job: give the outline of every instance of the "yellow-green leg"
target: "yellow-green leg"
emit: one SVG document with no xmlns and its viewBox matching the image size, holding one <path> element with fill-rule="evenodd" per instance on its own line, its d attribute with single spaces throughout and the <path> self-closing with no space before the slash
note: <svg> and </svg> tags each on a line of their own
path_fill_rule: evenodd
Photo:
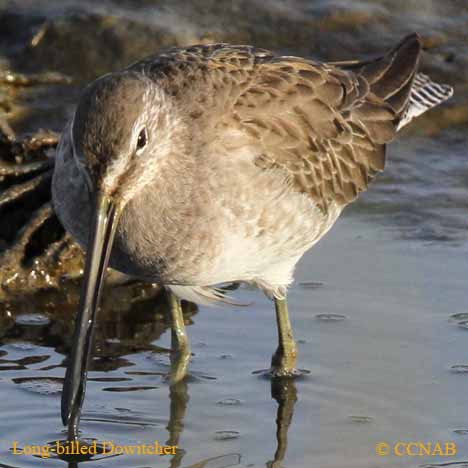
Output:
<svg viewBox="0 0 468 468">
<path fill-rule="evenodd" d="M 278 299 L 274 298 L 278 333 L 278 347 L 272 358 L 271 367 L 271 374 L 276 377 L 296 376 L 298 372 L 296 369 L 297 353 L 296 344 L 294 340 L 288 312 L 287 303 L 286 299 Z"/>
<path fill-rule="evenodd" d="M 169 302 L 172 323 L 171 326 L 171 346 L 172 350 L 171 357 L 171 374 L 170 376 L 171 384 L 175 384 L 181 381 L 186 375 L 190 357 L 190 348 L 186 331 L 180 299 L 168 289 L 167 291 Z"/>
</svg>

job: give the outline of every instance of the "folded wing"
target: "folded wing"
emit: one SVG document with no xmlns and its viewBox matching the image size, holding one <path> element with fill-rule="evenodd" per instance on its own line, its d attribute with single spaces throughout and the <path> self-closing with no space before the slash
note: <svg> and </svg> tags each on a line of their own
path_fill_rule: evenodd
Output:
<svg viewBox="0 0 468 468">
<path fill-rule="evenodd" d="M 234 106 L 235 117 L 239 124 L 251 137 L 261 145 L 261 154 L 255 161 L 257 165 L 266 169 L 280 168 L 286 171 L 296 190 L 310 196 L 325 212 L 331 203 L 346 204 L 354 200 L 361 191 L 365 190 L 376 174 L 384 169 L 385 157 L 385 144 L 393 139 L 401 123 L 408 116 L 407 111 L 421 47 L 417 35 L 412 35 L 404 39 L 398 46 L 383 57 L 374 61 L 363 63 L 352 62 L 332 64 L 322 64 L 295 57 L 274 57 L 257 65 L 257 73 L 251 84 L 239 97 Z"/>
</svg>

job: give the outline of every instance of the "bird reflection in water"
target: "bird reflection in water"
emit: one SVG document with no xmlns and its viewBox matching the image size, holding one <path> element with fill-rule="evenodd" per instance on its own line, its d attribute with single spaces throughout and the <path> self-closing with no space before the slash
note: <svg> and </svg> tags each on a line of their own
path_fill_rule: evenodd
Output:
<svg viewBox="0 0 468 468">
<path fill-rule="evenodd" d="M 132 364 L 127 358 L 128 354 L 147 352 L 157 355 L 165 355 L 169 350 L 155 345 L 171 325 L 167 311 L 167 306 L 164 294 L 159 295 L 158 289 L 146 288 L 142 289 L 136 284 L 109 288 L 100 313 L 101 318 L 95 334 L 95 358 L 91 363 L 91 371 L 110 372 Z M 62 299 L 57 296 L 57 292 L 44 291 L 16 302 L 10 301 L 8 307 L 18 315 L 27 314 L 31 309 L 44 311 L 48 319 L 43 325 L 29 326 L 13 316 L 4 325 L 0 344 L 26 342 L 41 346 L 41 353 L 44 353 L 44 346 L 54 348 L 58 353 L 66 355 L 71 342 L 72 328 L 69 318 L 71 311 L 77 306 L 73 302 L 80 290 L 68 285 Z M 165 446 L 178 446 L 184 429 L 184 421 L 189 405 L 189 388 L 192 378 L 189 372 L 188 378 L 179 379 L 179 376 L 185 374 L 188 361 L 184 355 L 171 354 L 170 371 L 165 379 L 168 385 L 168 391 L 170 411 L 167 426 L 168 435 Z M 278 378 L 271 381 L 271 396 L 278 404 L 276 419 L 276 429 L 277 447 L 272 461 L 265 462 L 267 467 L 280 468 L 286 454 L 288 430 L 290 426 L 297 397 L 296 385 L 294 379 Z M 241 454 L 231 453 L 207 458 L 189 466 L 182 464 L 187 451 L 180 447 L 172 457 L 165 456 L 162 462 L 171 468 L 224 468 L 241 465 Z M 66 462 L 69 468 L 77 468 L 87 462 L 119 455 L 99 454 L 91 456 L 63 455 L 59 457 Z M 184 320 L 189 326 L 197 311 L 197 307 L 189 303 L 183 303 Z M 37 362 L 37 355 L 21 360 L 27 370 L 29 363 Z M 109 415 L 94 415 L 92 421 L 109 421 Z M 102 377 L 94 380 L 111 382 L 113 378 Z M 66 362 L 49 367 L 62 367 Z M 82 442 L 86 442 L 86 434 L 83 434 Z M 128 375 L 140 373 L 128 371 Z M 7 363 L 6 355 L 1 358 Z M 56 440 L 50 443 L 55 446 Z M 88 443 L 94 442 L 88 438 Z"/>
<path fill-rule="evenodd" d="M 276 431 L 277 447 L 272 461 L 267 462 L 266 466 L 269 468 L 281 468 L 286 454 L 288 442 L 288 431 L 293 417 L 295 404 L 297 400 L 297 391 L 294 379 L 286 378 L 272 379 L 271 384 L 271 397 L 277 401 L 278 405 L 276 421 Z"/>
<path fill-rule="evenodd" d="M 296 383 L 293 379 L 285 378 L 271 380 L 271 396 L 278 404 L 276 416 L 276 438 L 277 442 L 273 460 L 265 462 L 267 468 L 281 468 L 286 455 L 288 443 L 288 432 L 292 421 L 297 395 Z M 184 427 L 184 423 L 189 401 L 189 385 L 186 378 L 169 386 L 169 395 L 170 411 L 168 423 L 166 427 L 169 435 L 165 443 L 166 446 L 178 446 Z M 231 453 L 220 456 L 208 458 L 186 467 L 187 468 L 225 468 L 239 466 L 241 462 L 242 456 L 236 453 Z M 168 464 L 169 468 L 181 468 L 186 451 L 179 447 Z M 172 363 L 171 373 L 181 372 L 186 364 L 182 359 L 175 358 Z M 68 468 L 78 468 L 80 462 L 89 461 L 82 458 L 78 461 L 76 458 L 72 460 L 68 459 Z"/>
<path fill-rule="evenodd" d="M 278 404 L 276 419 L 276 437 L 277 443 L 273 460 L 266 463 L 267 468 L 282 468 L 282 463 L 286 455 L 288 443 L 288 432 L 293 418 L 295 405 L 297 398 L 297 389 L 294 379 L 284 377 L 271 379 L 271 396 Z M 176 383 L 170 386 L 170 416 L 167 428 L 169 435 L 166 445 L 173 446 L 178 446 L 183 427 L 189 399 L 187 379 L 180 380 L 174 379 Z M 228 454 L 222 456 L 207 459 L 186 468 L 225 468 L 240 465 L 241 459 L 241 454 Z M 179 448 L 169 464 L 169 468 L 180 468 L 185 451 Z M 187 363 L 177 357 L 172 364 L 172 374 L 184 371 Z"/>
</svg>

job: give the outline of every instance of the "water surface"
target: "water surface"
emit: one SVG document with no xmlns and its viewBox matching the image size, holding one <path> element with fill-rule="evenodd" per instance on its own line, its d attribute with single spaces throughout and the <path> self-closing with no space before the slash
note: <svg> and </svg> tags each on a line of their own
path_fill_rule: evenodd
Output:
<svg viewBox="0 0 468 468">
<path fill-rule="evenodd" d="M 99 466 L 191 466 L 208 459 L 215 459 L 205 466 L 262 466 L 273 459 L 277 448 L 277 423 L 282 429 L 280 453 L 288 440 L 284 466 L 356 467 L 409 466 L 444 460 L 377 457 L 374 450 L 378 441 L 456 441 L 459 453 L 455 460 L 463 459 L 468 447 L 468 438 L 454 431 L 468 430 L 468 374 L 459 366 L 468 364 L 466 351 L 467 329 L 459 324 L 464 318 L 450 316 L 466 312 L 466 248 L 393 239 L 387 229 L 345 217 L 322 243 L 304 258 L 298 269 L 298 283 L 290 292 L 290 307 L 299 346 L 299 366 L 311 370 L 310 375 L 286 388 L 272 388 L 271 382 L 251 372 L 267 367 L 276 342 L 272 304 L 257 291 L 243 289 L 234 295 L 240 300 L 251 303 L 249 307 L 201 308 L 188 328 L 194 352 L 188 381 L 171 390 L 167 385 L 169 332 L 148 342 L 158 348 L 130 353 L 122 330 L 106 330 L 107 350 L 100 349 L 89 381 L 82 426 L 82 437 L 125 444 L 177 442 L 180 451 L 174 458 L 150 456 L 103 458 L 89 462 Z M 53 339 L 58 322 L 51 313 L 42 318 L 16 317 L 16 324 L 1 341 L 0 364 L 1 459 L 5 466 L 63 466 L 64 461 L 14 455 L 9 450 L 15 440 L 23 444 L 43 444 L 65 438 L 59 419 L 60 390 L 64 356 Z M 311 288 L 310 281 L 324 283 Z M 42 310 L 31 310 L 31 314 L 41 314 Z M 292 415 L 289 431 L 285 430 Z M 122 321 L 120 327 L 130 326 Z"/>
</svg>

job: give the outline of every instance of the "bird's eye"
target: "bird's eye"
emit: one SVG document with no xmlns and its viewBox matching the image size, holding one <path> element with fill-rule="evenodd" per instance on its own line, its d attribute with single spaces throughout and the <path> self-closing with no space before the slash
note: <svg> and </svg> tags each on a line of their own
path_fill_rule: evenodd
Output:
<svg viewBox="0 0 468 468">
<path fill-rule="evenodd" d="M 140 132 L 138 137 L 136 149 L 138 150 L 142 150 L 146 145 L 147 143 L 147 135 L 146 130 L 144 127 Z"/>
</svg>

